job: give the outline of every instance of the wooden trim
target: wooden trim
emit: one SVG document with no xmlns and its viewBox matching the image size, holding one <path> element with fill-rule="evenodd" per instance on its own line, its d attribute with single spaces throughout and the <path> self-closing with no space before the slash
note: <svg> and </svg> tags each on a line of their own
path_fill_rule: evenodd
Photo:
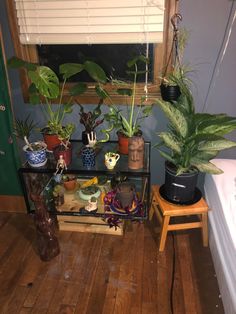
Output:
<svg viewBox="0 0 236 314">
<path fill-rule="evenodd" d="M 23 196 L 2 195 L 1 195 L 0 196 L 0 211 L 3 212 L 10 212 L 21 213 L 25 213 L 27 212 L 25 203 L 24 198 Z"/>
<path fill-rule="evenodd" d="M 145 104 L 149 105 L 152 104 L 154 99 L 159 96 L 159 89 L 161 72 L 166 64 L 169 55 L 171 50 L 172 41 L 173 35 L 173 31 L 170 19 L 173 14 L 177 12 L 178 5 L 176 0 L 165 0 L 165 4 L 164 29 L 164 36 L 163 43 L 154 45 L 154 76 L 153 83 L 148 85 L 150 100 Z M 22 45 L 19 40 L 19 33 L 18 29 L 16 12 L 15 7 L 14 0 L 7 0 L 6 3 L 8 14 L 10 29 L 15 51 L 15 55 L 20 58 L 24 60 L 29 62 L 38 63 L 39 59 L 38 60 L 37 50 L 35 45 Z M 20 70 L 20 77 L 24 101 L 27 103 L 29 99 L 28 98 L 28 89 L 30 82 L 24 70 Z M 93 90 L 91 89 L 83 95 L 79 96 L 79 101 L 84 104 L 94 104 L 98 103 L 98 98 Z M 112 94 L 112 86 L 107 85 L 107 89 L 110 94 L 110 91 L 115 104 L 126 104 L 126 98 L 115 94 Z M 142 94 L 137 94 L 136 103 L 139 104 L 140 102 L 140 96 L 145 94 L 142 91 Z M 143 86 L 145 84 L 140 84 Z"/>
</svg>

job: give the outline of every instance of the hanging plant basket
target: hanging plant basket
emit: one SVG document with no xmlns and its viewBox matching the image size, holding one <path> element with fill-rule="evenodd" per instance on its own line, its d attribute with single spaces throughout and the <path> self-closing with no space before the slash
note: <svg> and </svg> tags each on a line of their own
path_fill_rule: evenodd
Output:
<svg viewBox="0 0 236 314">
<path fill-rule="evenodd" d="M 160 86 L 161 96 L 164 101 L 172 102 L 173 101 L 177 101 L 179 97 L 181 94 L 180 87 L 177 85 L 166 85 L 162 83 Z"/>
<path fill-rule="evenodd" d="M 181 73 L 182 71 L 181 67 L 179 54 L 178 35 L 178 31 L 177 22 L 183 19 L 181 15 L 176 13 L 172 16 L 171 21 L 173 28 L 173 40 L 171 49 L 165 69 L 163 74 L 161 83 L 160 88 L 161 96 L 164 101 L 172 102 L 173 101 L 177 101 L 181 94 L 181 90 L 179 86 L 176 82 L 179 78 L 180 77 L 175 78 L 175 72 L 177 69 L 177 73 Z M 168 69 L 171 64 L 171 70 L 170 74 L 167 73 Z"/>
</svg>

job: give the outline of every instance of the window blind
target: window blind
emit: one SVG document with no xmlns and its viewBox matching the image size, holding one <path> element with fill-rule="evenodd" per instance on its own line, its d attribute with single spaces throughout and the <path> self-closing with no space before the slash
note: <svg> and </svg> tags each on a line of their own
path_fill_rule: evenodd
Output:
<svg viewBox="0 0 236 314">
<path fill-rule="evenodd" d="M 162 42 L 163 36 L 164 8 L 164 0 L 70 0 L 59 0 L 55 1 L 47 0 L 15 0 L 19 30 L 20 42 L 23 44 L 96 44 L 129 43 L 142 43 L 151 42 L 153 43 Z"/>
</svg>

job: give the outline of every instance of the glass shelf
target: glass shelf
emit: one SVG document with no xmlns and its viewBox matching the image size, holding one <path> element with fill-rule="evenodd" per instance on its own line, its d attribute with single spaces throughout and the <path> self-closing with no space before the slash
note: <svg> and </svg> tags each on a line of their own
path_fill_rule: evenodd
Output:
<svg viewBox="0 0 236 314">
<path fill-rule="evenodd" d="M 96 163 L 94 167 L 89 170 L 83 167 L 81 156 L 81 150 L 83 146 L 81 141 L 72 140 L 72 162 L 62 174 L 73 174 L 76 178 L 77 183 L 74 191 L 64 191 L 64 203 L 60 205 L 55 205 L 55 199 L 53 196 L 53 190 L 58 183 L 55 180 L 54 173 L 56 169 L 56 162 L 52 153 L 48 153 L 48 160 L 45 166 L 38 168 L 32 168 L 26 162 L 19 170 L 19 175 L 21 180 L 28 212 L 35 212 L 34 203 L 30 200 L 30 195 L 35 189 L 44 195 L 48 211 L 59 216 L 83 216 L 106 217 L 110 215 L 123 219 L 130 219 L 138 220 L 147 219 L 148 215 L 148 210 L 150 203 L 150 142 L 145 142 L 145 155 L 144 168 L 137 170 L 132 170 L 128 168 L 128 155 L 121 155 L 114 169 L 109 171 L 105 166 L 104 158 L 105 152 L 118 152 L 118 143 L 115 141 L 104 143 L 97 147 L 96 152 Z M 111 203 L 106 203 L 107 198 L 104 199 L 104 196 L 110 196 L 115 190 L 111 186 L 111 181 L 118 175 L 126 177 L 127 181 L 135 186 L 134 202 L 131 207 L 123 209 L 116 201 L 116 197 L 114 194 Z M 80 198 L 80 192 L 82 184 L 93 177 L 102 178 L 106 177 L 106 183 L 98 186 L 100 194 L 97 198 L 98 202 L 98 209 L 96 213 L 81 213 L 81 208 L 85 207 L 88 203 Z"/>
</svg>

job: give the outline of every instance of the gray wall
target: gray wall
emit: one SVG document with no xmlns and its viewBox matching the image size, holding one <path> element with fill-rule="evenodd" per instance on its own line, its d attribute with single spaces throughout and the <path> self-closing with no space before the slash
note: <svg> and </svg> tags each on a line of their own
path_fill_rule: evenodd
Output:
<svg viewBox="0 0 236 314">
<path fill-rule="evenodd" d="M 236 116 L 236 89 L 234 76 L 236 72 L 236 60 L 235 56 L 236 46 L 236 22 L 232 23 L 236 8 L 236 2 L 227 0 L 180 0 L 180 12 L 184 18 L 180 25 L 187 28 L 190 32 L 190 36 L 185 55 L 185 61 L 190 63 L 194 69 L 192 76 L 194 83 L 193 92 L 195 100 L 196 111 L 214 113 L 225 113 Z M 32 117 L 37 117 L 40 126 L 44 126 L 44 122 L 40 108 L 25 104 L 23 102 L 18 74 L 15 72 L 10 71 L 10 77 L 15 115 L 19 118 L 25 118 L 29 112 Z M 154 145 L 157 138 L 156 133 L 166 127 L 166 121 L 159 108 L 155 107 L 152 116 L 146 120 L 143 126 L 144 134 L 146 140 L 151 140 Z M 4 0 L 0 1 L 0 18 L 7 57 L 14 55 L 14 51 L 11 39 Z M 164 180 L 164 161 L 155 149 L 152 149 L 151 159 L 151 168 L 152 182 L 162 184 Z M 78 118 L 78 108 L 75 107 L 73 114 L 73 121 L 78 126 L 73 138 L 80 138 L 81 129 Z M 231 149 L 220 154 L 221 157 L 230 158 L 235 158 L 236 154 L 236 149 Z M 236 131 L 228 137 L 236 141 Z M 202 186 L 203 176 L 200 176 L 199 185 Z M 229 13 L 232 8 L 232 14 Z"/>
</svg>

